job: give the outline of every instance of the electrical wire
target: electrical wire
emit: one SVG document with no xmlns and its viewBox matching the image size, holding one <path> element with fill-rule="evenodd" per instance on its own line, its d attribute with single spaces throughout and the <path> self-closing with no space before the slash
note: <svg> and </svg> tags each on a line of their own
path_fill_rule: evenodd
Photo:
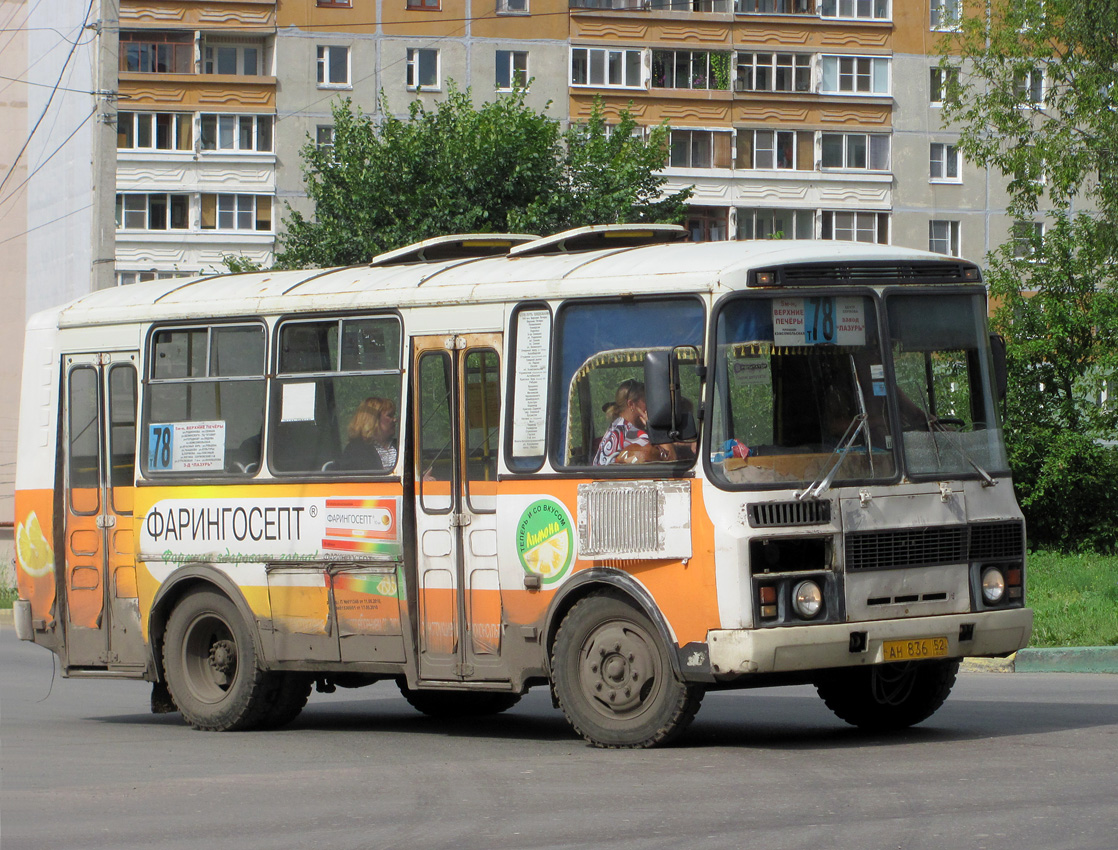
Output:
<svg viewBox="0 0 1118 850">
<path fill-rule="evenodd" d="M 71 47 L 63 64 L 54 87 L 48 97 L 42 113 L 29 133 L 19 151 L 12 161 L 7 172 L 0 181 L 0 192 L 5 187 L 9 179 L 14 172 L 16 166 L 26 151 L 36 131 L 48 113 L 55 94 L 61 84 L 62 79 L 77 47 L 75 42 Z M 93 7 L 94 0 L 90 0 L 88 7 L 81 24 L 83 28 L 87 23 Z"/>
</svg>

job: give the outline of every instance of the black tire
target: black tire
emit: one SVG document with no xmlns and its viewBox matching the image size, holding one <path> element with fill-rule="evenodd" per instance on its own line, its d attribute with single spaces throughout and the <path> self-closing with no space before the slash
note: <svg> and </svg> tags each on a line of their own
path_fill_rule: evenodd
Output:
<svg viewBox="0 0 1118 850">
<path fill-rule="evenodd" d="M 257 728 L 269 730 L 279 729 L 289 724 L 299 715 L 307 703 L 314 680 L 307 674 L 289 672 L 268 674 L 271 682 L 266 700 L 269 704 Z"/>
<path fill-rule="evenodd" d="M 398 685 L 403 696 L 412 707 L 426 715 L 438 718 L 469 717 L 481 717 L 500 713 L 516 705 L 522 699 L 520 694 L 504 692 L 410 689 L 401 681 Z"/>
<path fill-rule="evenodd" d="M 908 662 L 877 665 L 834 671 L 815 683 L 817 691 L 829 709 L 846 722 L 864 730 L 876 732 L 893 731 L 909 727 L 925 720 L 940 708 L 950 693 L 955 682 L 960 662 L 955 660 Z"/>
<path fill-rule="evenodd" d="M 551 659 L 554 692 L 562 710 L 577 733 L 598 748 L 647 748 L 671 742 L 690 724 L 700 705 L 704 690 L 683 682 L 675 676 L 667 648 L 650 619 L 620 594 L 604 593 L 581 599 L 566 615 L 557 633 Z"/>
<path fill-rule="evenodd" d="M 262 722 L 270 706 L 276 679 L 260 669 L 258 652 L 253 632 L 233 602 L 221 594 L 209 590 L 189 594 L 178 603 L 170 616 L 163 646 L 164 669 L 169 690 L 184 719 L 194 728 L 216 731 L 231 731 L 255 728 Z"/>
</svg>

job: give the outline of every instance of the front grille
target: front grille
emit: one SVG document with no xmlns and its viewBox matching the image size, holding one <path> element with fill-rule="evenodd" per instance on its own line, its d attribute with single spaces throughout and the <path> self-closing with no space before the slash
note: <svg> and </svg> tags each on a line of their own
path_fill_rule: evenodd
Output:
<svg viewBox="0 0 1118 850">
<path fill-rule="evenodd" d="M 851 533 L 845 537 L 846 569 L 852 571 L 932 566 L 989 560 L 1020 559 L 1024 553 L 1024 530 L 1021 521 L 973 523 L 968 526 L 952 526 L 872 532 Z"/>
<path fill-rule="evenodd" d="M 845 539 L 845 561 L 847 571 L 857 571 L 931 566 L 963 563 L 967 561 L 967 526 L 949 526 L 876 532 L 867 532 L 848 534 Z"/>
<path fill-rule="evenodd" d="M 831 505 L 829 501 L 814 500 L 804 501 L 794 500 L 790 501 L 762 503 L 752 503 L 748 505 L 748 517 L 749 525 L 754 528 L 803 526 L 829 523 L 831 518 Z"/>
<path fill-rule="evenodd" d="M 971 561 L 1021 558 L 1024 554 L 1024 532 L 1023 523 L 1016 521 L 1009 522 L 977 523 L 972 525 L 969 550 Z"/>
</svg>

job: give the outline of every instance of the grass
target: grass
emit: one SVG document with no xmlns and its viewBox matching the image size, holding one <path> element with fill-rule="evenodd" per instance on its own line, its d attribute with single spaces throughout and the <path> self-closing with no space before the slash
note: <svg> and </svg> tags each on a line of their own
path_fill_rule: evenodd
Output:
<svg viewBox="0 0 1118 850">
<path fill-rule="evenodd" d="M 1065 554 L 1048 551 L 1035 551 L 1028 556 L 1027 601 L 1036 614 L 1030 647 L 1092 646 L 1118 646 L 1118 557 L 1093 554 Z M 16 597 L 16 589 L 0 587 L 0 609 L 10 609 Z"/>
<path fill-rule="evenodd" d="M 1028 561 L 1026 600 L 1034 612 L 1034 628 L 1030 647 L 1089 646 L 1118 646 L 1118 557 L 1093 554 L 1068 554 L 1046 551 L 1037 551 L 1030 554 Z"/>
</svg>

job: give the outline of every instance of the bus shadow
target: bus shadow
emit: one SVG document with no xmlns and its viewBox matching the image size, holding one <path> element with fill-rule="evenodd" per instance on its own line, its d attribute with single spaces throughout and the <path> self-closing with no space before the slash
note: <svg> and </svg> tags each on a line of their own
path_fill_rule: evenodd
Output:
<svg viewBox="0 0 1118 850">
<path fill-rule="evenodd" d="M 802 696 L 716 693 L 708 695 L 694 722 L 672 746 L 679 748 L 735 747 L 760 750 L 822 750 L 849 747 L 895 746 L 917 743 L 943 743 L 1045 734 L 1105 726 L 1118 726 L 1118 705 L 1107 703 L 1046 703 L 1027 701 L 950 699 L 933 717 L 916 726 L 893 732 L 874 732 L 851 727 L 830 713 L 814 694 Z M 362 732 L 548 742 L 581 742 L 559 710 L 553 708 L 545 691 L 531 693 L 515 708 L 493 716 L 441 718 L 422 715 L 400 698 L 349 699 L 338 704 L 323 700 L 312 702 L 300 716 L 278 731 L 248 733 L 260 735 L 296 735 L 302 732 Z M 156 715 L 140 713 L 89 718 L 103 724 L 166 726 L 185 726 L 179 713 Z"/>
</svg>

